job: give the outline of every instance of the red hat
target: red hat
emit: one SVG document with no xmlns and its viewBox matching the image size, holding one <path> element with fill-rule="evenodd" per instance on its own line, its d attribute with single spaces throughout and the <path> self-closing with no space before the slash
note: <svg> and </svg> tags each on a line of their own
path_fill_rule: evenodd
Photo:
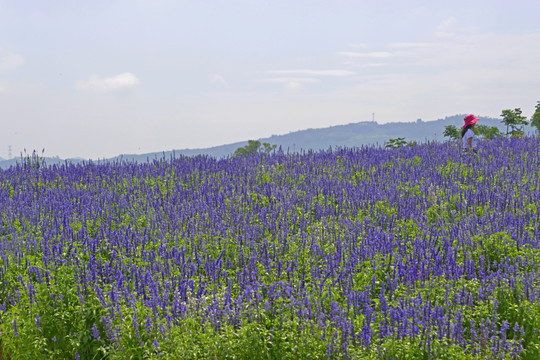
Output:
<svg viewBox="0 0 540 360">
<path fill-rule="evenodd" d="M 464 124 L 463 128 L 467 127 L 467 126 L 475 124 L 475 123 L 481 119 L 477 118 L 472 114 L 469 114 L 465 116 L 464 119 L 465 124 Z"/>
</svg>

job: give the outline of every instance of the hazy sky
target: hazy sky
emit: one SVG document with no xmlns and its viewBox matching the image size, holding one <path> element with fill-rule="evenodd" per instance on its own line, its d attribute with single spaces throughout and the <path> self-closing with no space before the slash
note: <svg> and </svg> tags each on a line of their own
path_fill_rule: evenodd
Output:
<svg viewBox="0 0 540 360">
<path fill-rule="evenodd" d="M 0 157 L 7 158 L 10 144 L 15 157 L 25 149 L 45 149 L 45 156 L 104 158 L 126 153 L 143 153 L 176 149 L 208 147 L 305 129 L 372 120 L 374 112 L 376 122 L 431 120 L 469 112 L 482 116 L 498 117 L 503 109 L 521 107 L 525 116 L 531 117 L 540 94 L 540 0 L 472 0 L 272 0 L 99 0 L 85 1 L 63 0 L 0 0 Z"/>
</svg>

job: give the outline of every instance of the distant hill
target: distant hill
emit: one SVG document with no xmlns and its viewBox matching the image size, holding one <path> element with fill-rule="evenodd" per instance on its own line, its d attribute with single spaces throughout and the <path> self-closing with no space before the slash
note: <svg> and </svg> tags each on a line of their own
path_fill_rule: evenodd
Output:
<svg viewBox="0 0 540 360">
<path fill-rule="evenodd" d="M 360 122 L 321 128 L 301 130 L 282 135 L 273 135 L 269 137 L 251 140 L 257 140 L 281 147 L 284 152 L 297 152 L 303 150 L 321 150 L 331 147 L 351 147 L 367 145 L 377 146 L 383 146 L 389 139 L 403 137 L 408 141 L 424 142 L 429 141 L 445 141 L 443 134 L 445 126 L 454 125 L 459 128 L 463 125 L 463 118 L 466 114 L 456 115 L 433 121 L 399 122 L 380 124 L 373 121 L 367 122 Z M 232 155 L 236 149 L 247 144 L 248 140 L 209 148 L 191 149 L 184 149 L 139 155 L 125 154 L 115 158 L 142 162 L 159 158 L 164 156 L 169 157 L 174 154 L 191 156 L 200 155 L 207 155 L 215 157 L 224 157 Z M 481 117 L 481 125 L 496 126 L 505 134 L 506 130 L 503 126 L 500 119 Z"/>
<path fill-rule="evenodd" d="M 352 147 L 369 145 L 374 146 L 382 146 L 392 138 L 404 137 L 408 141 L 424 142 L 429 141 L 445 141 L 443 134 L 445 126 L 454 125 L 458 128 L 462 126 L 464 114 L 460 114 L 432 121 L 400 122 L 381 124 L 374 122 L 360 122 L 343 125 L 297 131 L 282 135 L 273 135 L 269 137 L 251 140 L 257 140 L 281 147 L 284 152 L 297 152 L 303 150 L 320 150 L 332 147 Z M 144 154 L 125 154 L 107 160 L 122 160 L 140 162 L 150 161 L 164 157 L 168 158 L 174 155 L 184 155 L 188 156 L 205 155 L 219 158 L 232 155 L 236 149 L 247 144 L 249 140 L 207 148 L 174 150 Z M 498 127 L 502 133 L 506 133 L 506 129 L 502 124 L 500 119 L 484 117 L 480 116 L 481 120 L 480 124 Z M 64 160 L 56 158 L 45 158 L 46 165 L 63 164 L 66 160 L 75 163 L 85 161 L 81 158 Z M 20 161 L 20 159 L 0 160 L 0 168 L 8 168 Z M 532 128 L 528 127 L 526 132 L 532 132 Z"/>
</svg>

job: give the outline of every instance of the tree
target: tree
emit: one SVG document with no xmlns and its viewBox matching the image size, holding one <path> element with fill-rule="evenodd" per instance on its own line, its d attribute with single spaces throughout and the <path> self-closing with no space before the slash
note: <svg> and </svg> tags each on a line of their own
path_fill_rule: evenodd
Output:
<svg viewBox="0 0 540 360">
<path fill-rule="evenodd" d="M 256 140 L 248 140 L 248 144 L 242 147 L 236 149 L 234 153 L 235 156 L 242 156 L 252 154 L 257 152 L 261 145 L 260 141 Z"/>
<path fill-rule="evenodd" d="M 262 152 L 267 153 L 269 153 L 273 151 L 277 146 L 276 144 L 272 145 L 269 143 L 266 142 L 262 143 L 263 148 L 262 151 Z"/>
<path fill-rule="evenodd" d="M 277 145 L 272 145 L 266 142 L 262 143 L 257 140 L 248 140 L 248 144 L 242 147 L 236 149 L 233 156 L 244 156 L 254 154 L 258 152 L 269 153 L 275 149 Z M 262 150 L 261 148 L 262 145 Z"/>
<path fill-rule="evenodd" d="M 484 125 L 479 124 L 474 126 L 474 131 L 477 135 L 482 136 L 487 139 L 490 140 L 494 138 L 495 137 L 502 135 L 499 130 L 498 127 L 494 126 L 488 127 L 490 126 Z"/>
<path fill-rule="evenodd" d="M 536 104 L 535 112 L 532 117 L 531 120 L 531 125 L 537 129 L 537 132 L 540 132 L 540 101 L 537 101 L 537 106 Z"/>
<path fill-rule="evenodd" d="M 404 137 L 401 137 L 397 138 L 391 138 L 385 146 L 387 148 L 398 148 L 407 145 L 407 142 Z"/>
<path fill-rule="evenodd" d="M 513 137 L 518 137 L 523 135 L 523 126 L 528 124 L 525 116 L 522 116 L 522 110 L 519 108 L 512 110 L 509 109 L 503 110 L 501 115 L 503 118 L 502 120 L 503 124 L 507 126 L 507 135 L 509 134 Z"/>
<path fill-rule="evenodd" d="M 449 137 L 449 139 L 459 139 L 460 135 L 460 131 L 458 130 L 456 126 L 452 125 L 447 125 L 446 127 L 445 125 L 445 130 L 443 134 L 445 138 L 446 137 Z"/>
</svg>

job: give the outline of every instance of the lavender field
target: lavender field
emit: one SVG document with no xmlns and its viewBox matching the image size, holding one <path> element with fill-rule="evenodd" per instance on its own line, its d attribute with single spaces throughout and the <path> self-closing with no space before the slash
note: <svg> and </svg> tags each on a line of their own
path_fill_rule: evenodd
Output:
<svg viewBox="0 0 540 360">
<path fill-rule="evenodd" d="M 464 153 L 455 143 L 432 143 L 395 149 L 370 148 L 338 149 L 298 154 L 269 154 L 221 159 L 201 156 L 165 159 L 146 164 L 121 163 L 45 166 L 34 161 L 0 172 L 0 323 L 1 359 L 475 359 L 540 359 L 540 147 L 536 137 L 482 141 L 478 153 Z"/>
</svg>

